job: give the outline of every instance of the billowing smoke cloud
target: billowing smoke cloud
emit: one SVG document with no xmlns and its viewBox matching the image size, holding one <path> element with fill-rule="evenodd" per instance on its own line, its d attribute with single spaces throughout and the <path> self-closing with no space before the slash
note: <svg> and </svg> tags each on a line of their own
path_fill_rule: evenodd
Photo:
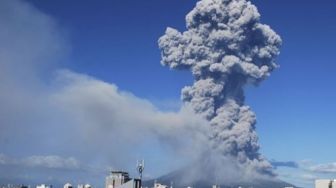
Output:
<svg viewBox="0 0 336 188">
<path fill-rule="evenodd" d="M 162 112 L 148 100 L 139 98 L 128 92 L 119 90 L 117 86 L 86 75 L 59 68 L 58 61 L 68 54 L 68 44 L 59 27 L 51 17 L 41 12 L 26 2 L 18 0 L 2 0 L 0 4 L 0 80 L 0 129 L 0 149 L 0 176 L 9 179 L 17 177 L 40 181 L 48 177 L 53 181 L 57 179 L 61 182 L 73 180 L 88 180 L 95 185 L 102 185 L 107 166 L 132 171 L 134 167 L 133 161 L 140 157 L 156 158 L 147 162 L 146 172 L 156 175 L 175 168 L 182 163 L 203 158 L 207 165 L 195 166 L 197 170 L 210 172 L 214 169 L 224 169 L 210 173 L 205 178 L 216 176 L 234 178 L 245 175 L 232 169 L 242 166 L 248 174 L 252 174 L 256 171 L 270 173 L 270 164 L 259 155 L 255 126 L 255 116 L 244 103 L 243 86 L 248 83 L 258 84 L 262 80 L 276 67 L 273 60 L 278 53 L 280 39 L 269 27 L 258 22 L 259 14 L 254 6 L 243 0 L 232 1 L 206 0 L 200 1 L 197 6 L 187 17 L 188 31 L 181 33 L 173 29 L 167 29 L 166 35 L 159 39 L 163 57 L 162 63 L 172 68 L 192 70 L 195 80 L 194 86 L 183 88 L 183 99 L 186 105 L 178 112 Z M 68 174 L 64 173 L 64 169 L 68 170 Z"/>
<path fill-rule="evenodd" d="M 162 51 L 162 64 L 172 69 L 185 70 L 190 70 L 194 77 L 194 85 L 182 88 L 182 99 L 187 106 L 191 106 L 195 112 L 207 119 L 211 127 L 211 131 L 208 136 L 212 152 L 227 159 L 236 159 L 239 167 L 263 174 L 272 174 L 271 166 L 269 162 L 263 158 L 259 152 L 258 138 L 255 129 L 256 119 L 255 115 L 248 106 L 244 105 L 244 87 L 248 84 L 258 85 L 263 80 L 276 68 L 275 59 L 278 54 L 281 43 L 281 38 L 267 25 L 260 23 L 260 15 L 256 7 L 248 1 L 244 0 L 200 0 L 196 6 L 186 17 L 187 30 L 182 33 L 172 28 L 167 28 L 165 35 L 159 39 L 159 46 Z M 220 164 L 220 168 L 226 167 Z"/>
<path fill-rule="evenodd" d="M 37 9 L 26 1 L 18 0 L 2 0 L 0 4 L 0 109 L 0 146 L 1 150 L 0 159 L 0 184 L 15 183 L 44 183 L 48 179 L 51 183 L 71 181 L 77 181 L 103 186 L 107 170 L 111 168 L 118 170 L 128 170 L 132 175 L 136 173 L 134 166 L 137 159 L 146 158 L 146 172 L 153 177 L 176 168 L 185 160 L 193 159 L 204 146 L 206 138 L 202 132 L 209 132 L 201 125 L 206 123 L 203 119 L 196 117 L 194 112 L 187 107 L 175 112 L 164 112 L 153 105 L 151 101 L 137 97 L 131 93 L 121 90 L 115 85 L 90 76 L 74 72 L 61 67 L 59 61 L 65 59 L 70 47 L 60 27 L 53 18 Z"/>
</svg>

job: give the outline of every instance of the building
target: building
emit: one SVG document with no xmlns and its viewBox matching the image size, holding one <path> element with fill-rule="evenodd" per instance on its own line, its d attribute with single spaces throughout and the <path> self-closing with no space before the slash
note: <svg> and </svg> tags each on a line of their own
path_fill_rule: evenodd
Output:
<svg viewBox="0 0 336 188">
<path fill-rule="evenodd" d="M 315 188 L 336 188 L 336 180 L 324 179 L 319 179 L 315 180 Z"/>
<path fill-rule="evenodd" d="M 111 171 L 109 176 L 106 177 L 106 183 L 105 188 L 141 188 L 141 180 L 139 179 L 132 179 L 130 178 L 128 173 L 127 172 L 119 171 Z"/>
<path fill-rule="evenodd" d="M 73 188 L 73 187 L 70 183 L 66 183 L 64 186 L 64 188 Z"/>
<path fill-rule="evenodd" d="M 155 182 L 154 184 L 154 188 L 169 188 L 167 187 L 169 186 L 165 185 L 158 183 Z"/>
<path fill-rule="evenodd" d="M 213 188 L 220 188 L 220 186 L 216 184 L 211 187 Z"/>
<path fill-rule="evenodd" d="M 52 185 L 48 185 L 42 184 L 41 185 L 37 185 L 36 188 L 52 188 Z"/>
<path fill-rule="evenodd" d="M 91 188 L 93 187 L 89 184 L 84 184 L 86 185 L 82 184 L 78 184 L 77 187 L 78 188 Z"/>
<path fill-rule="evenodd" d="M 84 187 L 85 188 L 91 188 L 93 187 L 89 184 L 85 184 Z"/>
<path fill-rule="evenodd" d="M 127 182 L 117 187 L 118 188 L 141 188 L 141 180 L 139 179 L 132 179 Z"/>
<path fill-rule="evenodd" d="M 106 184 L 105 188 L 115 188 L 129 181 L 130 180 L 129 175 L 127 172 L 119 171 L 111 171 L 109 176 L 106 177 Z"/>
</svg>

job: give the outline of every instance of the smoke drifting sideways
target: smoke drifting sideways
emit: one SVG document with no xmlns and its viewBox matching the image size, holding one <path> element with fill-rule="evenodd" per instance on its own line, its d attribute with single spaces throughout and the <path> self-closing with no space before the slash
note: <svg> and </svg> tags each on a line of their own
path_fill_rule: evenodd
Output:
<svg viewBox="0 0 336 188">
<path fill-rule="evenodd" d="M 0 7 L 0 131 L 0 184 L 15 183 L 36 184 L 41 182 L 61 185 L 65 182 L 88 182 L 92 185 L 102 187 L 104 182 L 101 178 L 111 169 L 118 170 L 125 170 L 136 173 L 133 162 L 140 158 L 145 158 L 147 166 L 144 177 L 159 175 L 178 167 L 184 160 L 190 160 L 200 148 L 207 138 L 202 134 L 207 127 L 199 126 L 205 123 L 203 119 L 194 116 L 194 112 L 189 109 L 182 109 L 178 111 L 163 111 L 156 107 L 150 100 L 138 97 L 130 92 L 119 89 L 116 84 L 104 81 L 98 78 L 68 69 L 67 64 L 77 63 L 70 60 L 68 56 L 73 48 L 67 34 L 67 28 L 63 28 L 55 18 L 43 12 L 27 1 L 19 0 L 0 0 Z"/>
<path fill-rule="evenodd" d="M 274 177 L 271 164 L 259 153 L 258 137 L 255 130 L 256 118 L 250 107 L 245 105 L 244 87 L 249 84 L 256 85 L 268 77 L 277 66 L 275 59 L 278 55 L 282 40 L 268 25 L 260 23 L 260 15 L 256 7 L 250 1 L 242 0 L 200 0 L 196 6 L 186 17 L 186 24 L 187 30 L 183 32 L 167 27 L 165 34 L 158 40 L 162 58 L 161 64 L 172 69 L 183 70 L 190 70 L 194 78 L 193 86 L 187 86 L 182 89 L 182 99 L 185 105 L 190 107 L 209 122 L 210 130 L 207 136 L 211 147 L 201 157 L 203 162 L 200 163 L 202 170 L 208 169 L 214 174 L 217 181 L 228 181 L 227 173 L 228 168 L 235 167 L 235 173 L 242 178 Z"/>
</svg>

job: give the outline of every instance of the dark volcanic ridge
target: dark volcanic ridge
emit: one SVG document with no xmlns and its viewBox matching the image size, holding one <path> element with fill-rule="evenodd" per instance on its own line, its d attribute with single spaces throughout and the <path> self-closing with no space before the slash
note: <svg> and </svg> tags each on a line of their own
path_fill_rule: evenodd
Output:
<svg viewBox="0 0 336 188">
<path fill-rule="evenodd" d="M 216 184 L 216 182 L 203 180 L 198 180 L 191 182 L 187 183 L 185 180 L 186 177 L 188 177 L 188 173 L 189 169 L 182 169 L 180 170 L 174 171 L 172 172 L 162 176 L 156 179 L 154 179 L 143 181 L 143 187 L 149 187 L 149 188 L 153 187 L 153 186 L 155 182 L 169 186 L 173 183 L 173 187 L 176 188 L 185 188 L 189 187 L 196 188 L 212 188 L 212 186 Z M 240 187 L 247 188 L 281 188 L 288 187 L 299 188 L 296 186 L 286 182 L 279 179 L 253 179 L 255 180 L 251 180 L 248 182 L 240 182 L 239 180 L 235 181 L 238 183 L 223 183 L 219 184 L 220 188 L 236 188 Z M 206 177 L 206 174 L 202 175 Z M 204 172 L 200 172 L 198 173 L 202 173 Z M 208 178 L 211 179 L 211 177 Z"/>
</svg>

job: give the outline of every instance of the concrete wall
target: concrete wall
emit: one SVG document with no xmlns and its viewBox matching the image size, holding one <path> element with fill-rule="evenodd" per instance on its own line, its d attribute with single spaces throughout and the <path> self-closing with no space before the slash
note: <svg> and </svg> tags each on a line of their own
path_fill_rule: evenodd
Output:
<svg viewBox="0 0 336 188">
<path fill-rule="evenodd" d="M 315 188 L 332 188 L 336 188 L 336 182 L 332 180 L 328 179 L 317 179 L 319 180 L 315 180 Z M 331 184 L 331 187 L 330 186 Z"/>
<path fill-rule="evenodd" d="M 141 180 L 137 179 L 134 179 L 130 180 L 127 182 L 115 188 L 141 188 Z"/>
<path fill-rule="evenodd" d="M 127 182 L 130 180 L 128 173 L 124 172 L 111 172 L 109 176 L 106 177 L 106 183 L 105 188 L 114 188 L 118 187 Z"/>
</svg>

